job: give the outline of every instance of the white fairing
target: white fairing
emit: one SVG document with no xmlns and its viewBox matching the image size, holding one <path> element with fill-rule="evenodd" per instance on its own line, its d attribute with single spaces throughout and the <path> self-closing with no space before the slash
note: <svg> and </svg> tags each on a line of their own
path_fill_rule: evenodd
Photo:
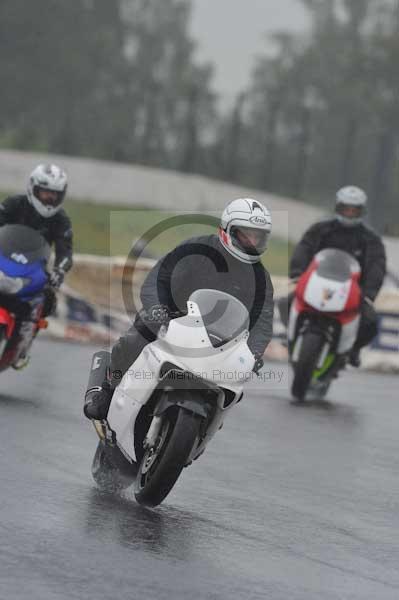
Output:
<svg viewBox="0 0 399 600">
<path fill-rule="evenodd" d="M 115 391 L 108 415 L 108 423 L 116 435 L 118 446 L 129 460 L 136 461 L 134 442 L 134 428 L 136 419 L 140 410 L 150 398 L 159 381 L 160 372 L 163 364 L 169 362 L 205 380 L 233 391 L 239 397 L 244 383 L 250 376 L 254 363 L 254 358 L 247 344 L 248 332 L 244 331 L 234 339 L 218 348 L 214 348 L 210 341 L 197 304 L 189 301 L 187 315 L 171 321 L 166 333 L 160 335 L 157 340 L 146 346 L 141 354 L 122 379 Z"/>
<path fill-rule="evenodd" d="M 322 312 L 343 312 L 350 292 L 351 285 L 351 281 L 344 282 L 340 282 L 320 277 L 317 272 L 313 272 L 309 279 L 308 283 L 305 290 L 304 298 L 305 302 L 314 308 Z"/>
</svg>

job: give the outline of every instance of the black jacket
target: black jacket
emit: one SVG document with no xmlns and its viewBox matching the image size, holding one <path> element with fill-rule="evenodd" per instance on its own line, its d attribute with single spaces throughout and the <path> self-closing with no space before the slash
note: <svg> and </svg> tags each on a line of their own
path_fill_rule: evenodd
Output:
<svg viewBox="0 0 399 600">
<path fill-rule="evenodd" d="M 0 206 L 0 226 L 7 224 L 18 224 L 25 225 L 39 232 L 51 246 L 54 242 L 55 250 L 55 266 L 62 264 L 64 271 L 68 271 L 72 265 L 73 238 L 71 221 L 63 209 L 59 210 L 53 217 L 46 218 L 41 216 L 30 203 L 26 195 L 17 195 L 6 198 Z"/>
<path fill-rule="evenodd" d="M 317 252 L 326 248 L 336 248 L 348 252 L 358 260 L 361 266 L 362 274 L 360 282 L 364 296 L 374 300 L 382 286 L 386 271 L 386 257 L 384 245 L 380 237 L 371 229 L 362 224 L 352 227 L 343 226 L 336 218 L 317 223 L 310 227 L 296 247 L 290 262 L 290 276 L 295 278 L 304 272 Z"/>
<path fill-rule="evenodd" d="M 273 328 L 273 288 L 269 274 L 260 262 L 251 265 L 241 262 L 226 251 L 220 242 L 217 235 L 204 235 L 187 240 L 178 246 L 159 261 L 148 275 L 141 289 L 141 299 L 143 308 L 147 310 L 158 304 L 164 305 L 173 311 L 179 310 L 186 311 L 186 302 L 193 291 L 203 288 L 210 288 L 226 292 L 239 300 L 248 308 L 250 315 L 250 333 L 248 344 L 253 353 L 263 354 L 272 336 Z"/>
</svg>

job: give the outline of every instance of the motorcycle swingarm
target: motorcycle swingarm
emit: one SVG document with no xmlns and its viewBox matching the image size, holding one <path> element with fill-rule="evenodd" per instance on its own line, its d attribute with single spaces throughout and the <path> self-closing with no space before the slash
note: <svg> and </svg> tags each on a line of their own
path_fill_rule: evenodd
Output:
<svg viewBox="0 0 399 600">
<path fill-rule="evenodd" d="M 116 440 L 116 434 L 109 426 L 108 422 L 104 420 L 99 421 L 94 419 L 93 424 L 100 439 L 104 446 L 107 455 L 113 466 L 119 470 L 125 477 L 135 477 L 138 470 L 138 466 L 123 450 L 118 444 Z"/>
</svg>

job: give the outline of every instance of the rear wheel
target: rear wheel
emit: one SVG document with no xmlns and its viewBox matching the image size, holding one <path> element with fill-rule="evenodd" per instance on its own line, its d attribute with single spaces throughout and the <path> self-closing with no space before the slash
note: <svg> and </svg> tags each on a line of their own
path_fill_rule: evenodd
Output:
<svg viewBox="0 0 399 600">
<path fill-rule="evenodd" d="M 324 338 L 320 333 L 306 332 L 303 337 L 300 353 L 298 360 L 294 366 L 294 378 L 291 389 L 293 397 L 301 401 L 305 399 L 306 393 L 312 380 L 314 370 L 315 370 L 320 354 L 324 344 Z"/>
<path fill-rule="evenodd" d="M 198 435 L 200 420 L 197 416 L 179 408 L 178 411 L 170 410 L 165 413 L 163 422 L 156 446 L 146 451 L 141 462 L 135 483 L 135 496 L 138 503 L 148 506 L 155 506 L 161 503 L 172 489 L 188 460 Z"/>
</svg>

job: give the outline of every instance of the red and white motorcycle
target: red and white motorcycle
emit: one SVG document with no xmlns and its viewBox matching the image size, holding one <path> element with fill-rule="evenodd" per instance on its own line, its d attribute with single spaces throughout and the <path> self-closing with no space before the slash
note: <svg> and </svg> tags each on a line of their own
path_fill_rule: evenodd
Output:
<svg viewBox="0 0 399 600">
<path fill-rule="evenodd" d="M 359 285 L 361 269 L 357 260 L 346 252 L 336 249 L 326 249 L 319 252 L 298 281 L 290 311 L 288 327 L 288 338 L 290 359 L 294 372 L 294 376 L 291 391 L 294 398 L 303 401 L 308 392 L 320 398 L 326 395 L 332 380 L 345 365 L 350 351 L 356 339 L 360 321 L 361 292 Z"/>
</svg>

